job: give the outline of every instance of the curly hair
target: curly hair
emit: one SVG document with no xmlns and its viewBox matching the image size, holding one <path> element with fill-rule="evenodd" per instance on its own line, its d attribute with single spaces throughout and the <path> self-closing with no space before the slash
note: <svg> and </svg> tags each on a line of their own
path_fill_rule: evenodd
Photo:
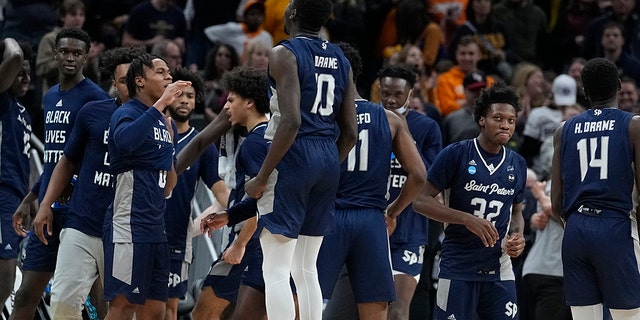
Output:
<svg viewBox="0 0 640 320">
<path fill-rule="evenodd" d="M 101 69 L 110 74 L 113 75 L 118 65 L 130 63 L 136 58 L 146 54 L 145 48 L 141 47 L 119 47 L 117 48 L 111 49 L 105 52 L 101 59 Z"/>
<path fill-rule="evenodd" d="M 385 65 L 378 73 L 378 77 L 382 82 L 382 78 L 388 77 L 404 79 L 408 83 L 409 88 L 413 88 L 417 80 L 417 75 L 409 66 L 403 65 Z"/>
<path fill-rule="evenodd" d="M 60 40 L 65 38 L 69 38 L 76 39 L 83 42 L 85 45 L 85 55 L 89 52 L 91 44 L 91 39 L 87 32 L 81 29 L 77 28 L 64 28 L 57 34 L 55 40 L 55 44 L 56 48 L 58 48 Z"/>
<path fill-rule="evenodd" d="M 207 53 L 207 56 L 204 69 L 204 74 L 203 76 L 205 80 L 219 80 L 223 73 L 219 73 L 216 67 L 216 56 L 219 50 L 224 47 L 229 51 L 230 55 L 231 65 L 231 69 L 239 65 L 239 57 L 235 49 L 230 45 L 218 42 L 214 44 L 213 48 Z"/>
<path fill-rule="evenodd" d="M 498 103 L 505 103 L 513 106 L 516 112 L 520 111 L 520 107 L 518 103 L 519 98 L 514 89 L 503 82 L 499 82 L 487 89 L 482 89 L 480 96 L 475 102 L 474 111 L 474 119 L 476 123 L 479 123 L 480 118 L 486 116 L 492 105 Z"/>
<path fill-rule="evenodd" d="M 239 66 L 224 74 L 222 81 L 227 90 L 240 96 L 245 99 L 250 99 L 254 101 L 256 108 L 259 113 L 265 114 L 269 112 L 269 101 L 267 89 L 268 89 L 267 75 L 266 71 Z"/>
<path fill-rule="evenodd" d="M 619 87 L 618 74 L 618 70 L 615 64 L 603 58 L 596 58 L 589 60 L 582 71 L 581 76 L 584 89 L 586 95 L 590 101 L 595 102 L 604 101 L 612 99 L 616 96 Z"/>
<path fill-rule="evenodd" d="M 349 44 L 345 42 L 340 42 L 336 44 L 338 45 L 349 62 L 350 63 L 354 81 L 356 83 L 358 78 L 362 72 L 363 68 L 362 61 L 358 50 Z"/>
<path fill-rule="evenodd" d="M 191 85 L 194 89 L 196 94 L 195 99 L 196 99 L 196 103 L 200 103 L 204 101 L 204 82 L 202 78 L 197 74 L 192 72 L 186 68 L 179 67 L 172 72 L 173 83 L 180 80 L 186 81 L 190 81 Z"/>
</svg>

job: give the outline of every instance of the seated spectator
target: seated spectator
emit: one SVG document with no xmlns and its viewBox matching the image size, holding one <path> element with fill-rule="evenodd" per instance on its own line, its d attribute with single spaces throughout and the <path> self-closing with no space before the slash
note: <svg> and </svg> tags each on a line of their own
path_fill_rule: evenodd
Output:
<svg viewBox="0 0 640 320">
<path fill-rule="evenodd" d="M 612 62 L 618 67 L 619 76 L 627 76 L 633 78 L 637 84 L 640 80 L 640 60 L 634 56 L 624 51 L 625 38 L 623 32 L 623 25 L 617 22 L 610 22 L 604 25 L 603 29 L 601 42 L 603 49 L 603 57 Z"/>
<path fill-rule="evenodd" d="M 273 38 L 268 32 L 264 30 L 262 26 L 265 16 L 265 6 L 261 1 L 255 0 L 248 0 L 244 7 L 244 22 L 229 22 L 225 24 L 216 25 L 205 28 L 204 32 L 208 39 L 213 42 L 220 42 L 228 44 L 232 46 L 240 57 L 242 57 L 247 41 L 254 38 L 264 42 L 270 46 L 273 46 Z"/>
<path fill-rule="evenodd" d="M 480 46 L 476 40 L 471 36 L 465 36 L 460 39 L 455 52 L 456 60 L 457 64 L 445 72 L 439 75 L 436 82 L 436 94 L 439 105 L 438 106 L 441 114 L 444 118 L 450 113 L 459 109 L 467 102 L 464 94 L 463 81 L 464 77 L 470 73 L 478 71 L 477 64 L 481 57 L 480 52 Z M 487 77 L 487 82 L 490 87 L 495 80 L 491 77 Z"/>
<path fill-rule="evenodd" d="M 598 57 L 602 57 L 604 50 L 601 43 L 604 26 L 610 22 L 617 22 L 623 25 L 623 33 L 624 38 L 630 40 L 624 44 L 624 51 L 631 52 L 631 43 L 636 37 L 638 30 L 640 19 L 636 13 L 634 13 L 635 7 L 635 0 L 611 0 L 611 10 L 608 10 L 589 24 L 584 35 L 584 42 L 582 56 L 587 59 Z"/>
<path fill-rule="evenodd" d="M 181 9 L 175 5 L 173 0 L 150 0 L 141 3 L 132 8 L 125 26 L 122 41 L 122 46 L 145 46 L 149 48 L 164 39 L 170 39 L 175 41 L 182 51 L 185 47 L 186 25 L 186 21 Z"/>
<path fill-rule="evenodd" d="M 487 80 L 485 74 L 481 72 L 472 72 L 464 77 L 463 82 L 465 101 L 461 109 L 452 112 L 445 117 L 442 125 L 443 137 L 444 142 L 443 147 L 455 142 L 477 137 L 480 132 L 480 129 L 474 119 L 473 110 L 475 101 L 480 95 L 481 90 L 487 87 Z"/>
<path fill-rule="evenodd" d="M 239 58 L 234 48 L 226 44 L 220 43 L 216 43 L 212 49 L 208 53 L 203 74 L 203 78 L 205 82 L 205 97 L 204 110 L 199 111 L 204 113 L 207 120 L 211 120 L 217 116 L 226 102 L 227 92 L 221 83 L 222 76 L 228 71 L 239 65 Z"/>
<path fill-rule="evenodd" d="M 173 71 L 182 66 L 182 53 L 179 45 L 173 40 L 164 39 L 154 45 L 151 50 L 151 54 L 157 55 L 165 60 L 167 64 L 171 71 Z"/>
<path fill-rule="evenodd" d="M 629 77 L 623 76 L 621 79 L 621 87 L 617 94 L 618 98 L 618 105 L 619 109 L 634 113 L 635 114 L 640 114 L 640 110 L 638 89 L 636 81 Z"/>
<path fill-rule="evenodd" d="M 245 66 L 266 71 L 268 67 L 269 58 L 269 54 L 271 47 L 264 42 L 254 38 L 248 41 L 247 46 L 244 51 L 244 55 L 242 58 L 242 64 Z"/>
</svg>

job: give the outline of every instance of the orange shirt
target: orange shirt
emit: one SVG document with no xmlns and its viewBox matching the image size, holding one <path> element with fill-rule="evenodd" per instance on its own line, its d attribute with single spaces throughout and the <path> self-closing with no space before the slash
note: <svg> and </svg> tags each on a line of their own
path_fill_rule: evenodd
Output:
<svg viewBox="0 0 640 320">
<path fill-rule="evenodd" d="M 289 0 L 266 0 L 264 4 L 265 6 L 265 16 L 264 21 L 262 25 L 265 30 L 269 32 L 272 36 L 274 45 L 282 40 L 289 39 L 289 35 L 284 32 L 284 14 L 285 10 L 289 3 Z"/>
<path fill-rule="evenodd" d="M 466 74 L 456 65 L 446 72 L 439 75 L 436 84 L 436 95 L 440 112 L 443 117 L 450 113 L 459 109 L 466 102 L 464 93 L 463 80 Z M 494 81 L 493 77 L 487 76 L 487 82 L 488 86 L 493 85 Z"/>
</svg>

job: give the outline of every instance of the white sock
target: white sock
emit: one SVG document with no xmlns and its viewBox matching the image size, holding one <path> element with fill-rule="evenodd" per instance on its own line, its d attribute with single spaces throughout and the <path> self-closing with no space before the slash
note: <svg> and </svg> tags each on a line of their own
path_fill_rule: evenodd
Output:
<svg viewBox="0 0 640 320">
<path fill-rule="evenodd" d="M 322 243 L 323 237 L 299 236 L 295 249 L 291 270 L 291 274 L 294 280 L 297 292 L 300 316 L 300 320 L 322 320 L 323 299 L 321 289 L 319 283 L 316 263 L 319 250 Z"/>
<path fill-rule="evenodd" d="M 603 308 L 602 304 L 595 304 L 597 305 L 581 306 L 570 306 L 573 318 L 573 319 L 588 320 L 603 320 Z"/>
<path fill-rule="evenodd" d="M 264 228 L 260 236 L 260 241 L 263 252 L 263 274 L 265 285 L 265 299 L 267 315 L 269 319 L 274 319 L 291 320 L 295 319 L 295 306 L 290 285 L 290 272 L 292 259 L 296 246 L 296 239 L 292 239 L 282 235 L 272 234 L 268 229 Z"/>
<path fill-rule="evenodd" d="M 612 316 L 613 320 L 636 320 L 640 319 L 640 308 L 637 308 L 633 309 L 610 309 L 610 312 Z"/>
</svg>

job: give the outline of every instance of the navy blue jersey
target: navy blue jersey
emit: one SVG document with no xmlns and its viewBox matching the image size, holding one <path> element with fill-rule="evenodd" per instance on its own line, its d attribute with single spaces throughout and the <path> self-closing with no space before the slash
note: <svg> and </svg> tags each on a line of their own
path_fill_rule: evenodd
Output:
<svg viewBox="0 0 640 320">
<path fill-rule="evenodd" d="M 563 193 L 563 211 L 565 215 L 575 211 L 582 205 L 592 208 L 618 211 L 626 217 L 632 208 L 631 195 L 634 183 L 634 174 L 632 165 L 634 158 L 629 135 L 629 124 L 633 114 L 620 110 L 619 109 L 592 109 L 570 118 L 564 125 L 562 131 L 561 161 L 562 165 Z M 612 162 L 608 162 L 610 154 Z"/>
<path fill-rule="evenodd" d="M 134 98 L 117 109 L 112 116 L 109 131 L 108 145 L 111 171 L 116 177 L 116 192 L 113 205 L 113 242 L 166 242 L 164 214 L 166 206 L 164 191 L 166 183 L 167 172 L 171 170 L 174 153 L 174 145 L 169 131 L 165 124 L 164 116 L 156 109 L 148 107 L 138 100 Z M 174 136 L 177 136 L 174 125 Z"/>
<path fill-rule="evenodd" d="M 442 142 L 441 131 L 437 123 L 432 119 L 412 110 L 409 110 L 406 119 L 409 130 L 415 142 L 427 170 L 428 170 L 439 152 L 442 148 Z M 397 218 L 397 225 L 396 229 L 390 238 L 391 245 L 407 243 L 416 244 L 428 244 L 428 219 L 424 216 L 415 212 L 412 208 L 412 206 L 408 206 Z M 389 189 L 390 197 L 388 201 L 390 203 L 397 198 L 407 178 L 407 172 L 404 170 L 395 156 L 391 156 L 391 174 L 389 178 Z"/>
<path fill-rule="evenodd" d="M 20 104 L 16 98 L 11 96 L 5 91 L 0 94 L 0 124 L 1 128 L 0 135 L 0 185 L 13 190 L 19 197 L 24 197 L 28 191 L 30 164 L 29 160 L 30 138 L 32 130 L 30 117 L 26 111 L 25 107 Z"/>
<path fill-rule="evenodd" d="M 364 100 L 356 100 L 356 107 L 358 127 L 358 140 L 355 146 L 350 150 L 347 160 L 342 162 L 339 187 L 336 196 L 336 208 L 342 209 L 355 208 L 376 208 L 380 210 L 386 210 L 387 182 L 390 171 L 389 161 L 392 151 L 392 138 L 388 120 L 384 108 L 380 105 Z"/>
<path fill-rule="evenodd" d="M 218 151 L 215 145 L 211 144 L 196 161 L 187 168 L 183 173 L 178 176 L 178 181 L 172 192 L 171 196 L 166 202 L 167 204 L 165 216 L 165 224 L 170 227 L 166 230 L 169 247 L 172 260 L 183 260 L 190 261 L 191 257 L 186 254 L 187 242 L 191 239 L 188 236 L 188 230 L 191 219 L 191 201 L 194 195 L 196 186 L 198 179 L 202 179 L 205 185 L 210 188 L 221 179 L 218 175 Z M 193 126 L 189 130 L 177 136 L 176 150 L 176 154 L 180 152 L 199 132 Z"/>
<path fill-rule="evenodd" d="M 334 137 L 335 117 L 340 111 L 343 96 L 349 82 L 349 75 L 350 65 L 339 47 L 323 39 L 300 36 L 278 43 L 291 51 L 296 57 L 297 61 L 301 95 L 300 96 L 301 125 L 297 137 L 312 136 Z M 277 84 L 273 78 L 269 77 L 272 114 L 269 127 L 265 135 L 266 139 L 272 139 L 280 117 L 277 101 Z"/>
<path fill-rule="evenodd" d="M 88 235 L 102 237 L 102 228 L 107 207 L 113 200 L 115 185 L 113 175 L 110 173 L 107 142 L 110 118 L 117 107 L 115 99 L 107 99 L 87 103 L 78 113 L 74 126 L 64 150 L 64 154 L 70 161 L 79 165 L 78 177 L 74 188 L 64 226 L 76 229 Z"/>
<path fill-rule="evenodd" d="M 446 224 L 440 267 L 440 278 L 468 281 L 493 281 L 514 279 L 509 257 L 502 252 L 502 244 L 505 240 L 511 219 L 512 205 L 522 203 L 526 179 L 526 162 L 521 156 L 503 146 L 499 154 L 490 154 L 482 149 L 476 139 L 460 141 L 447 146 L 436 158 L 428 173 L 428 181 L 441 190 L 449 189 L 449 207 L 486 219 L 494 224 L 499 234 L 499 239 L 494 247 L 485 248 L 480 239 L 463 225 L 453 224 Z"/>
<path fill-rule="evenodd" d="M 44 128 L 45 137 L 44 146 L 44 164 L 39 185 L 34 186 L 33 190 L 39 187 L 39 200 L 41 201 L 46 191 L 50 178 L 51 174 L 60 158 L 63 154 L 65 145 L 73 127 L 78 111 L 87 103 L 93 101 L 109 99 L 109 96 L 97 85 L 89 79 L 86 78 L 67 91 L 61 91 L 58 84 L 51 88 L 43 97 L 43 104 L 45 121 Z"/>
</svg>

